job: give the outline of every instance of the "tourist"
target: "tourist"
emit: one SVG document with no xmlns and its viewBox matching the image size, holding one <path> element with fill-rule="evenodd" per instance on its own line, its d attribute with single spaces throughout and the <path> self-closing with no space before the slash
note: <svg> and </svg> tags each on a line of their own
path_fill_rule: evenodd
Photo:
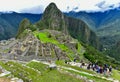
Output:
<svg viewBox="0 0 120 82">
<path fill-rule="evenodd" d="M 100 68 L 97 64 L 96 66 L 96 72 L 99 73 L 100 73 Z"/>
<path fill-rule="evenodd" d="M 99 71 L 100 69 L 100 74 L 104 73 L 103 72 L 103 68 L 101 64 Z"/>
<path fill-rule="evenodd" d="M 95 64 L 92 64 L 92 70 L 95 71 Z"/>
<path fill-rule="evenodd" d="M 82 68 L 86 65 L 85 64 L 83 61 L 80 66 L 80 68 Z"/>
<path fill-rule="evenodd" d="M 90 70 L 91 66 L 91 64 L 88 64 L 87 69 Z"/>
<path fill-rule="evenodd" d="M 110 64 L 109 71 L 110 76 L 112 72 L 112 66 Z"/>
<path fill-rule="evenodd" d="M 65 64 L 67 64 L 67 60 L 65 60 Z"/>
<path fill-rule="evenodd" d="M 76 62 L 77 59 L 75 57 L 73 61 Z"/>
</svg>

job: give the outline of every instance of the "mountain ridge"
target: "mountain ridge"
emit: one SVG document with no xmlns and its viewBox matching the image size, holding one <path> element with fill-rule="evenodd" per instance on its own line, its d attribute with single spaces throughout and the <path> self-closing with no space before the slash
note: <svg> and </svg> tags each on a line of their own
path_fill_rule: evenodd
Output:
<svg viewBox="0 0 120 82">
<path fill-rule="evenodd" d="M 33 23 L 37 22 L 41 17 L 41 15 L 35 14 L 26 14 L 22 13 L 22 14 L 14 12 L 12 13 L 1 13 L 0 16 L 0 26 L 1 34 L 0 32 L 1 37 L 0 35 L 0 40 L 5 40 L 10 38 L 15 37 L 16 34 L 18 30 L 18 28 L 20 21 L 24 19 L 25 18 L 27 18 Z"/>
<path fill-rule="evenodd" d="M 47 29 L 58 30 L 64 32 L 65 34 L 69 34 L 73 37 L 84 43 L 91 45 L 97 48 L 98 49 L 100 45 L 99 44 L 98 38 L 97 37 L 95 33 L 81 20 L 70 17 L 68 17 L 61 12 L 55 5 L 54 3 L 51 3 L 46 9 L 41 20 L 38 22 L 36 24 L 38 28 L 42 29 L 46 28 Z"/>
<path fill-rule="evenodd" d="M 91 27 L 90 28 L 94 30 L 94 31 L 100 39 L 100 41 L 103 46 L 102 48 L 103 52 L 106 52 L 106 54 L 110 54 L 105 50 L 109 50 L 107 51 L 111 50 L 111 52 L 113 48 L 112 47 L 116 48 L 115 49 L 117 48 L 116 44 L 120 41 L 120 27 L 119 29 L 120 25 L 120 10 L 118 9 L 113 9 L 115 10 L 111 10 L 101 13 L 103 12 L 90 13 L 82 12 L 74 13 L 76 12 L 65 13 L 69 16 L 79 19 L 84 20 L 82 21 L 86 22 L 87 25 Z M 114 57 L 113 56 L 117 58 L 113 52 L 112 51 L 110 56 Z M 115 51 L 116 54 L 119 54 L 119 52 L 117 53 L 117 51 Z"/>
</svg>

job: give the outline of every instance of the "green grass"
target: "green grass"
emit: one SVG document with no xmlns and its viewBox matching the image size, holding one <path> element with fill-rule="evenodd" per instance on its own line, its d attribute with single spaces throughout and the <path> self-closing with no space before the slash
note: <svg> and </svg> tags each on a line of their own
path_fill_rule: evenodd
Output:
<svg viewBox="0 0 120 82">
<path fill-rule="evenodd" d="M 78 47 L 77 52 L 81 51 L 82 46 L 79 42 L 77 45 Z"/>
<path fill-rule="evenodd" d="M 0 49 L 0 52 L 7 53 L 8 53 L 10 49 Z"/>
<path fill-rule="evenodd" d="M 27 64 L 26 65 L 39 71 L 42 73 L 44 73 L 47 69 L 48 66 L 39 62 L 36 62 L 32 61 Z"/>
<path fill-rule="evenodd" d="M 85 72 L 92 74 L 97 74 L 95 72 L 85 69 L 79 68 L 81 67 L 74 66 L 68 65 L 70 64 L 65 64 L 64 61 L 60 60 L 62 61 L 56 61 L 56 64 L 62 66 L 73 68 L 73 69 Z"/>
<path fill-rule="evenodd" d="M 10 61 L 5 63 L 1 62 L 0 61 L 0 65 L 5 69 L 11 72 L 11 74 L 15 76 L 16 77 L 20 78 L 24 80 L 24 82 L 29 82 L 29 80 L 32 80 L 32 82 L 39 82 L 39 79 L 41 74 L 36 71 L 32 69 L 22 65 L 22 64 L 15 62 Z"/>
<path fill-rule="evenodd" d="M 50 34 L 47 32 L 36 32 L 36 31 L 33 33 L 41 42 L 46 43 L 51 43 L 59 47 L 62 51 L 67 52 L 67 55 L 72 61 L 74 57 L 75 56 L 73 51 L 71 50 L 66 46 L 65 45 L 65 44 L 60 43 L 53 37 L 49 37 Z"/>
<path fill-rule="evenodd" d="M 64 73 L 65 70 L 68 71 L 68 72 L 73 74 L 83 76 L 88 78 L 86 79 L 90 79 L 95 81 L 96 82 L 111 82 L 104 79 L 99 78 L 101 77 L 97 77 L 97 75 L 95 76 L 91 76 L 83 73 L 79 73 L 71 70 L 69 70 L 62 68 L 64 71 L 62 73 L 57 70 L 50 70 L 48 67 L 48 65 L 43 64 L 39 62 L 32 61 L 28 63 L 23 65 L 19 63 L 11 61 L 9 61 L 5 63 L 1 62 L 0 61 L 0 66 L 1 66 L 5 69 L 11 72 L 11 74 L 15 76 L 16 77 L 20 78 L 24 80 L 24 82 L 28 82 L 31 78 L 32 82 L 83 82 L 85 81 L 75 78 L 75 76 L 71 76 L 68 74 Z M 62 62 L 64 61 L 56 61 L 57 65 L 59 65 L 72 68 L 80 71 L 85 72 L 92 74 L 96 75 L 94 74 L 97 74 L 92 71 L 88 70 L 87 70 L 74 66 L 67 65 Z M 115 70 L 113 70 L 113 73 L 112 78 L 120 80 L 119 78 L 120 76 L 119 71 Z"/>
<path fill-rule="evenodd" d="M 30 82 L 30 78 L 32 82 L 83 82 L 83 80 L 81 80 L 67 74 L 59 72 L 58 70 L 51 70 L 47 68 L 48 66 L 38 62 L 33 62 L 35 61 L 30 62 L 25 65 L 25 64 L 23 65 L 19 63 L 11 61 L 9 61 L 5 63 L 1 62 L 0 61 L 0 66 L 1 66 L 5 69 L 11 72 L 11 74 L 15 76 L 16 77 L 20 78 L 24 80 L 24 82 Z M 38 73 L 40 72 L 43 74 Z"/>
<path fill-rule="evenodd" d="M 11 49 L 6 49 L 2 52 L 6 53 Z"/>
<path fill-rule="evenodd" d="M 60 72 L 56 70 L 52 70 L 50 71 L 49 71 L 45 73 L 44 74 L 41 78 L 41 80 L 39 81 L 44 82 L 85 82 L 81 80 L 67 74 L 60 73 Z"/>
<path fill-rule="evenodd" d="M 107 80 L 94 76 L 91 76 L 83 73 L 79 73 L 71 70 L 66 70 L 74 74 L 79 74 L 77 75 L 88 77 L 86 78 L 94 81 L 97 82 L 112 82 Z"/>
<path fill-rule="evenodd" d="M 97 76 L 91 76 L 83 73 L 79 73 L 71 70 L 67 70 L 69 72 L 74 74 L 78 74 L 78 75 L 87 77 L 87 78 L 95 81 L 96 82 L 111 82 L 104 79 L 97 77 L 98 76 L 100 76 L 98 74 L 92 71 L 85 69 L 79 68 L 81 67 L 72 66 L 68 64 L 65 64 L 64 61 L 56 61 L 56 64 L 62 66 L 69 67 L 79 71 L 85 72 L 90 74 L 97 75 Z M 65 70 L 67 69 L 63 69 Z"/>
<path fill-rule="evenodd" d="M 77 46 L 78 46 L 77 53 L 80 53 L 78 54 L 80 58 L 80 59 L 84 59 L 85 58 L 83 54 L 84 54 L 85 50 L 79 42 L 78 41 Z M 84 53 L 83 51 L 84 49 Z"/>
<path fill-rule="evenodd" d="M 55 70 L 51 70 L 47 68 L 48 66 L 43 64 L 39 62 L 35 62 L 33 61 L 29 63 L 26 65 L 37 70 L 41 71 L 42 73 L 40 80 L 40 82 L 83 82 L 83 81 L 74 77 L 70 76 L 67 74 L 60 73 L 59 71 Z"/>
<path fill-rule="evenodd" d="M 113 70 L 112 73 L 112 78 L 116 79 L 120 81 L 120 71 L 116 70 Z"/>
</svg>

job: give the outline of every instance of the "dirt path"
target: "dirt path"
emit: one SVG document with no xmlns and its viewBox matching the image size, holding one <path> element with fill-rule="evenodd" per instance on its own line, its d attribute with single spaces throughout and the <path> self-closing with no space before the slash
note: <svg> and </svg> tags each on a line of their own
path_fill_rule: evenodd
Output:
<svg viewBox="0 0 120 82">
<path fill-rule="evenodd" d="M 0 78 L 0 82 L 11 82 L 11 80 L 7 78 Z"/>
</svg>

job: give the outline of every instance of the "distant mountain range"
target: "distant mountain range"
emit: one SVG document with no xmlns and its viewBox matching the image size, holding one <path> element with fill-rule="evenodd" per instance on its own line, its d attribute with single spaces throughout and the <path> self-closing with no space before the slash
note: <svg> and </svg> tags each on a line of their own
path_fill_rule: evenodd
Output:
<svg viewBox="0 0 120 82">
<path fill-rule="evenodd" d="M 120 20 L 120 10 L 118 9 L 113 9 L 115 10 L 111 10 L 103 12 L 99 12 L 91 13 L 81 12 L 75 13 L 77 12 L 73 12 L 65 13 L 69 16 L 71 16 L 82 20 L 88 24 L 89 27 L 90 25 L 90 28 L 94 30 L 101 39 L 102 44 L 103 42 L 104 47 L 108 48 L 109 46 L 107 45 L 114 45 L 119 39 L 120 41 L 120 31 L 119 33 L 120 29 L 120 22 L 119 24 Z"/>
<path fill-rule="evenodd" d="M 68 16 L 74 17 L 75 18 L 80 19 L 87 23 L 90 28 L 95 31 L 100 38 L 104 45 L 109 45 L 109 43 L 115 44 L 118 39 L 120 39 L 119 36 L 120 32 L 119 34 L 120 27 L 119 29 L 120 24 L 119 26 L 120 16 L 120 10 L 118 9 L 113 9 L 115 10 L 111 10 L 104 12 L 97 12 L 93 13 L 81 12 L 74 12 L 64 13 Z M 19 24 L 22 19 L 27 18 L 33 23 L 39 21 L 37 20 L 41 19 L 42 14 L 38 15 L 40 14 L 33 14 L 17 13 L 13 12 L 11 13 L 1 13 L 0 16 L 0 29 L 2 32 L 0 34 L 1 35 L 0 40 L 5 39 L 7 39 L 14 36 L 16 33 L 18 29 Z M 8 30 L 10 31 L 8 31 L 7 32 L 8 28 L 10 28 L 12 28 Z M 114 39 L 110 41 L 109 39 L 113 38 L 111 39 Z M 12 31 L 13 29 L 13 32 L 10 32 Z M 107 41 L 108 43 L 105 42 Z M 7 28 L 7 30 L 5 29 Z"/>
<path fill-rule="evenodd" d="M 119 57 L 120 53 L 119 55 L 120 44 L 118 44 L 120 41 L 120 10 L 119 8 L 117 9 L 111 10 L 104 12 L 88 13 L 84 12 L 80 12 L 76 13 L 77 12 L 73 12 L 65 13 L 69 16 L 80 19 L 87 23 L 89 27 L 93 30 L 94 30 L 94 31 L 100 39 L 100 41 L 103 46 L 103 48 L 101 49 L 105 50 L 106 54 L 111 55 L 109 56 L 115 57 L 118 61 L 119 59 Z"/>
<path fill-rule="evenodd" d="M 21 21 L 22 20 L 25 18 L 27 18 L 33 23 L 38 22 L 36 21 L 40 20 L 41 15 L 35 14 L 31 14 L 21 13 L 17 13 L 13 12 L 11 13 L 1 13 L 0 16 L 0 40 L 8 39 L 12 37 L 15 37 L 16 34 L 19 26 L 19 24 Z"/>
<path fill-rule="evenodd" d="M 103 25 L 105 25 L 109 23 L 109 22 L 113 22 L 113 20 L 119 19 L 120 15 L 120 10 L 118 9 L 113 9 L 115 10 L 110 10 L 103 12 L 80 12 L 82 11 L 78 12 L 74 12 L 72 11 L 68 13 L 65 13 L 69 16 L 71 16 L 79 19 L 79 18 L 83 20 L 91 26 L 93 26 L 90 28 L 94 28 L 94 29 L 103 27 Z"/>
</svg>

